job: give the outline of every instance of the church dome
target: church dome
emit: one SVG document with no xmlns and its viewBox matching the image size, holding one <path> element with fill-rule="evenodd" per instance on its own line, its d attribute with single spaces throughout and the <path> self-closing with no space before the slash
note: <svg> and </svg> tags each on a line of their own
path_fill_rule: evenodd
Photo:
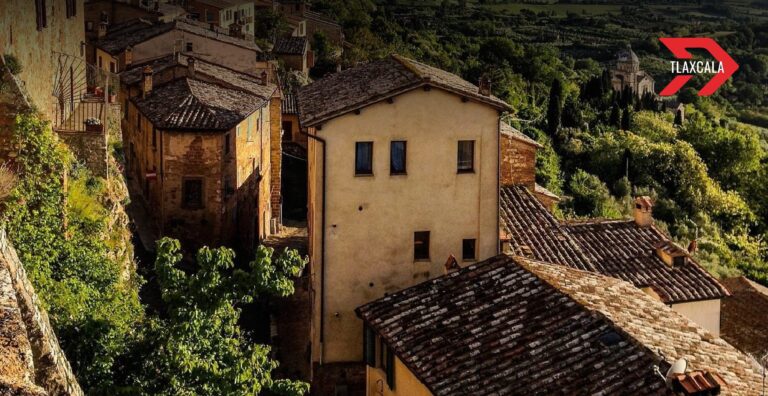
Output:
<svg viewBox="0 0 768 396">
<path fill-rule="evenodd" d="M 639 64 L 639 58 L 629 46 L 625 49 L 620 50 L 617 54 L 617 61 L 620 63 L 626 63 Z"/>
</svg>

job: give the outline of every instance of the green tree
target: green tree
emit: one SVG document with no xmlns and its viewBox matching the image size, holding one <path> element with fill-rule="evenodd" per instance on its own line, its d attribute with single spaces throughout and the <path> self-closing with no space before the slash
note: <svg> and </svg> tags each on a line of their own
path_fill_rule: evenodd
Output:
<svg viewBox="0 0 768 396">
<path fill-rule="evenodd" d="M 611 111 L 609 119 L 609 125 L 616 127 L 620 127 L 621 119 L 621 112 L 617 103 L 614 103 L 612 107 L 611 106 Z"/>
<path fill-rule="evenodd" d="M 588 173 L 578 168 L 572 176 L 568 186 L 572 196 L 571 205 L 573 212 L 577 215 L 584 215 L 592 217 L 613 218 L 621 217 L 621 213 L 616 202 L 610 194 L 608 187 L 596 176 Z"/>
<path fill-rule="evenodd" d="M 561 125 L 562 110 L 563 102 L 563 88 L 562 83 L 559 78 L 553 79 L 550 91 L 547 114 L 547 124 L 548 132 L 553 136 L 556 134 Z"/>
<path fill-rule="evenodd" d="M 182 258 L 179 241 L 167 237 L 157 241 L 157 256 L 155 267 L 163 301 L 167 307 L 167 317 L 154 318 L 147 326 L 138 350 L 145 354 L 138 374 L 131 379 L 135 388 L 144 394 L 179 395 L 257 395 L 267 389 L 281 395 L 302 395 L 309 391 L 309 384 L 287 380 L 273 380 L 271 373 L 279 364 L 269 357 L 270 347 L 253 343 L 239 325 L 242 304 L 246 304 L 263 295 L 286 296 L 294 292 L 293 280 L 307 263 L 292 249 L 274 258 L 272 249 L 259 246 L 254 260 L 250 262 L 247 269 L 235 269 L 233 250 L 226 248 L 211 249 L 206 247 L 199 250 L 196 259 L 198 271 L 189 275 L 179 268 Z"/>
<path fill-rule="evenodd" d="M 626 130 L 630 130 L 631 128 L 631 111 L 629 108 L 625 108 L 623 112 L 622 111 L 621 125 L 621 129 Z"/>
</svg>

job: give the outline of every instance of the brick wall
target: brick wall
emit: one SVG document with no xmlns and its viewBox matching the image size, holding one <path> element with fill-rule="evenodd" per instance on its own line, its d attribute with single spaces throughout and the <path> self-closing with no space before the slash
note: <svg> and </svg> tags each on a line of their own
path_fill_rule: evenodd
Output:
<svg viewBox="0 0 768 396">
<path fill-rule="evenodd" d="M 270 103 L 270 136 L 271 188 L 270 200 L 272 211 L 272 218 L 282 222 L 281 174 L 282 170 L 282 146 L 281 131 L 282 125 L 281 100 L 278 98 L 273 98 Z"/>
<path fill-rule="evenodd" d="M 501 148 L 500 159 L 501 163 L 500 176 L 500 181 L 501 185 L 524 185 L 530 189 L 530 191 L 534 191 L 535 181 L 535 169 L 536 147 L 531 144 L 502 133 L 500 141 Z"/>
<path fill-rule="evenodd" d="M 81 161 L 95 176 L 107 178 L 107 137 L 106 132 L 72 132 L 56 131 L 61 140 L 70 150 L 74 154 L 78 161 Z"/>
</svg>

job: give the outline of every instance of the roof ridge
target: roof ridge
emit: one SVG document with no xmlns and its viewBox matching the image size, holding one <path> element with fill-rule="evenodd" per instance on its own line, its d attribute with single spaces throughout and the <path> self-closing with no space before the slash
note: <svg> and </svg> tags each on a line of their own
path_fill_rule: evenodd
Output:
<svg viewBox="0 0 768 396">
<path fill-rule="evenodd" d="M 420 73 L 416 67 L 412 64 L 412 60 L 395 53 L 391 54 L 391 58 L 395 59 L 398 62 L 409 71 L 419 78 L 425 81 L 430 81 L 429 77 L 426 77 Z"/>
</svg>

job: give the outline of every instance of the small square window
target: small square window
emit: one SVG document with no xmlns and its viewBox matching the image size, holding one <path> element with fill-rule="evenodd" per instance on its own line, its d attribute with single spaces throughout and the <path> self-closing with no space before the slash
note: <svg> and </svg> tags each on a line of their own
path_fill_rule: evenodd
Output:
<svg viewBox="0 0 768 396">
<path fill-rule="evenodd" d="M 404 141 L 392 141 L 390 149 L 390 173 L 394 175 L 401 174 L 406 174 L 406 163 L 407 143 Z"/>
<path fill-rule="evenodd" d="M 477 260 L 476 253 L 476 239 L 463 239 L 462 246 L 462 259 L 466 261 Z"/>
<path fill-rule="evenodd" d="M 457 171 L 460 173 L 474 172 L 474 141 L 468 140 L 470 141 L 458 141 L 458 152 Z"/>
<path fill-rule="evenodd" d="M 430 238 L 430 231 L 420 231 L 414 233 L 414 260 L 429 260 L 430 256 L 429 252 Z"/>
<path fill-rule="evenodd" d="M 203 207 L 203 184 L 202 179 L 196 178 L 190 178 L 183 181 L 182 195 L 183 199 L 183 206 L 187 208 L 195 209 Z"/>
<path fill-rule="evenodd" d="M 186 45 L 186 52 L 193 52 L 193 43 L 191 42 L 187 42 Z"/>
<path fill-rule="evenodd" d="M 355 175 L 373 175 L 372 166 L 373 146 L 373 142 L 356 142 L 355 163 Z"/>
</svg>

